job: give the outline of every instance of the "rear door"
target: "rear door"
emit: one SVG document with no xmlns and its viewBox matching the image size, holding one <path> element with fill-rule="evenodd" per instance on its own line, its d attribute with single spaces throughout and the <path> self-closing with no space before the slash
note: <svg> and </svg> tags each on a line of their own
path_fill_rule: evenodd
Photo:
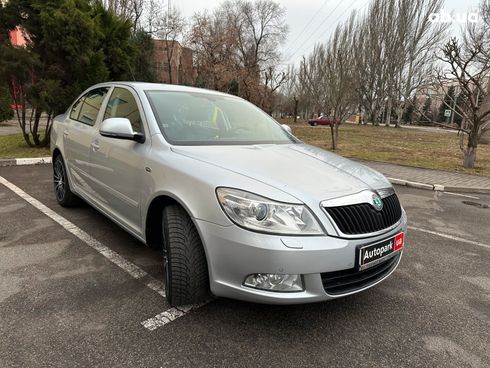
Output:
<svg viewBox="0 0 490 368">
<path fill-rule="evenodd" d="M 145 157 L 150 148 L 150 141 L 147 127 L 144 122 L 144 116 L 139 99 L 135 91 L 128 87 L 116 86 L 112 91 L 105 108 L 103 119 L 112 118 L 126 118 L 130 120 L 134 132 L 142 133 L 146 138 L 144 143 L 140 143 L 130 140 L 124 140 L 101 136 L 99 132 L 94 135 L 92 147 L 90 154 L 90 161 L 95 190 L 100 204 L 132 230 L 138 234 L 142 233 L 141 214 L 141 200 L 145 189 L 142 184 L 142 178 L 146 175 L 145 168 Z"/>
<path fill-rule="evenodd" d="M 88 195 L 91 191 L 89 177 L 90 171 L 89 159 L 91 146 L 96 129 L 94 126 L 99 118 L 100 109 L 109 91 L 109 87 L 98 87 L 87 92 L 74 103 L 63 127 L 64 159 L 69 173 L 69 177 L 77 192 L 83 192 Z"/>
</svg>

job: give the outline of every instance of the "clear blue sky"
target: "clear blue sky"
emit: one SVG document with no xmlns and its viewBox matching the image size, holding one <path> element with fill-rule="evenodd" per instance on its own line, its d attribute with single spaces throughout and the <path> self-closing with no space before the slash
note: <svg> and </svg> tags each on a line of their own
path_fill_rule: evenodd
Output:
<svg viewBox="0 0 490 368">
<path fill-rule="evenodd" d="M 286 9 L 286 21 L 290 27 L 288 38 L 283 48 L 284 63 L 295 63 L 299 61 L 302 55 L 308 54 L 313 48 L 315 43 L 320 42 L 327 39 L 338 23 L 346 20 L 352 10 L 365 11 L 370 0 L 278 0 Z M 196 11 L 207 9 L 214 9 L 222 0 L 170 0 L 172 5 L 180 9 L 185 16 L 190 17 Z M 466 13 L 478 9 L 479 0 L 446 0 L 444 12 Z M 457 36 L 460 26 L 455 22 L 451 29 L 451 34 Z"/>
</svg>

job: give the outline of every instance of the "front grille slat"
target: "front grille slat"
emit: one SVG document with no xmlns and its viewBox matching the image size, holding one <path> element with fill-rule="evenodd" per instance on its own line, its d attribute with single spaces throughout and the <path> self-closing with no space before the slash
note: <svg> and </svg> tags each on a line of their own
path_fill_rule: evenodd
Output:
<svg viewBox="0 0 490 368">
<path fill-rule="evenodd" d="M 343 294 L 361 289 L 370 285 L 381 279 L 391 272 L 395 267 L 399 259 L 400 255 L 397 255 L 377 265 L 362 271 L 359 271 L 354 268 L 345 270 L 323 273 L 321 275 L 322 283 L 325 291 L 331 295 L 336 295 Z"/>
<path fill-rule="evenodd" d="M 363 203 L 351 205 L 334 207 L 324 207 L 326 211 L 330 216 L 342 233 L 348 235 L 356 235 L 372 233 L 385 229 L 397 223 L 401 217 L 401 206 L 395 193 L 383 199 L 383 209 L 380 211 L 375 210 L 369 203 Z"/>
<path fill-rule="evenodd" d="M 346 210 L 344 209 L 346 208 L 338 207 L 337 209 L 339 216 L 340 214 L 341 222 L 342 226 L 347 229 L 347 231 L 351 232 L 351 234 L 354 230 L 353 225 L 351 228 L 351 221 L 348 220 L 350 220 Z"/>
<path fill-rule="evenodd" d="M 388 214 L 388 215 L 390 218 L 394 218 L 395 217 L 395 213 L 392 201 L 391 200 L 387 200 L 389 201 L 386 201 L 386 206 Z"/>
<path fill-rule="evenodd" d="M 361 227 L 360 224 L 360 220 L 355 214 L 353 208 L 356 206 L 352 206 L 350 207 L 346 207 L 344 208 L 345 210 L 348 214 L 352 225 L 351 224 L 352 232 L 355 234 L 357 234 L 359 230 L 357 230 Z"/>
<path fill-rule="evenodd" d="M 362 208 L 361 208 L 358 206 L 352 206 L 354 212 L 355 212 L 357 219 L 358 217 L 360 221 L 362 226 L 366 229 L 370 229 L 368 218 L 370 216 L 364 216 L 363 213 Z"/>
<path fill-rule="evenodd" d="M 369 215 L 369 209 L 365 208 L 364 208 L 363 212 L 364 216 L 367 220 L 369 224 L 368 231 L 369 233 L 374 232 L 375 232 L 376 226 L 375 221 L 373 217 Z"/>
</svg>

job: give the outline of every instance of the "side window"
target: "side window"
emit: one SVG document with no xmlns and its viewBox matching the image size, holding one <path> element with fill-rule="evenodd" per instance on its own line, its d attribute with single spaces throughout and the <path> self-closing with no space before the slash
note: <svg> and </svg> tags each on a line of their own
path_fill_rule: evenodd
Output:
<svg viewBox="0 0 490 368">
<path fill-rule="evenodd" d="M 84 97 L 83 103 L 77 120 L 88 125 L 93 126 L 95 123 L 99 110 L 108 91 L 108 87 L 102 87 L 89 91 Z"/>
<path fill-rule="evenodd" d="M 113 91 L 108 103 L 104 116 L 104 119 L 117 117 L 122 118 L 126 118 L 130 120 L 132 127 L 135 132 L 143 132 L 141 119 L 137 103 L 132 93 L 128 90 L 124 88 L 115 87 Z"/>
<path fill-rule="evenodd" d="M 76 102 L 73 106 L 72 110 L 70 114 L 70 118 L 92 126 L 94 125 L 100 108 L 106 95 L 107 95 L 108 89 L 107 87 L 102 87 L 91 90 L 87 93 Z"/>
<path fill-rule="evenodd" d="M 79 115 L 81 106 L 82 106 L 85 96 L 83 96 L 78 100 L 77 100 L 73 106 L 70 114 L 70 118 L 74 120 L 78 120 Z"/>
</svg>

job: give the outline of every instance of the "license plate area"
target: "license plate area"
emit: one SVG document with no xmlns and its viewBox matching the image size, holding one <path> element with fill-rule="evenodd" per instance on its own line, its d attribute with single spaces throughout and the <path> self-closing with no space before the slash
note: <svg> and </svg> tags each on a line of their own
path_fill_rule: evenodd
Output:
<svg viewBox="0 0 490 368">
<path fill-rule="evenodd" d="M 400 233 L 392 237 L 372 244 L 361 246 L 358 251 L 359 269 L 364 270 L 371 267 L 376 265 L 391 257 L 398 251 L 402 249 L 404 245 L 404 233 Z"/>
</svg>

